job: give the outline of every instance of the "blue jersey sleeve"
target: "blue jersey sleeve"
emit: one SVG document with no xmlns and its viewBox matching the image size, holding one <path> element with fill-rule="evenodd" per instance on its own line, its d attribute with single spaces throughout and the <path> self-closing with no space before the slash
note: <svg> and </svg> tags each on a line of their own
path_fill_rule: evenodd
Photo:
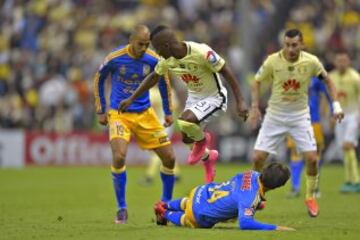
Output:
<svg viewBox="0 0 360 240">
<path fill-rule="evenodd" d="M 94 93 L 95 99 L 96 111 L 98 114 L 102 114 L 106 112 L 106 108 L 105 89 L 105 81 L 108 75 L 112 72 L 112 68 L 111 61 L 110 62 L 106 62 L 101 65 L 98 71 L 95 76 L 94 83 Z"/>
<path fill-rule="evenodd" d="M 239 208 L 238 220 L 240 229 L 243 230 L 276 230 L 276 225 L 264 223 L 259 222 L 254 219 L 255 210 L 254 209 L 250 207 L 249 208 L 243 207 L 242 204 Z"/>
<path fill-rule="evenodd" d="M 170 82 L 169 76 L 170 75 L 166 74 L 159 80 L 158 86 L 162 100 L 163 112 L 164 110 L 165 115 L 171 115 L 172 113 L 172 102 Z"/>
</svg>

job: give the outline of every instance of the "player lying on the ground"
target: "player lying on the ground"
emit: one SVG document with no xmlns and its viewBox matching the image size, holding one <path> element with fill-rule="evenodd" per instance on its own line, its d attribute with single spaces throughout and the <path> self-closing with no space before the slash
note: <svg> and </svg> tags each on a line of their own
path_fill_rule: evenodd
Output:
<svg viewBox="0 0 360 240">
<path fill-rule="evenodd" d="M 185 226 L 195 228 L 211 228 L 217 223 L 233 219 L 237 217 L 239 222 L 240 229 L 245 230 L 296 230 L 292 228 L 259 222 L 254 219 L 254 215 L 257 209 L 261 209 L 261 203 L 265 198 L 265 192 L 282 186 L 286 183 L 290 176 L 290 172 L 287 166 L 279 163 L 271 163 L 263 169 L 262 173 L 254 171 L 249 171 L 238 174 L 228 181 L 218 184 L 214 183 L 198 186 L 191 191 L 190 196 L 171 201 L 167 203 L 160 201 L 155 206 L 156 221 L 158 225 L 166 225 L 168 221 L 179 226 Z"/>
</svg>

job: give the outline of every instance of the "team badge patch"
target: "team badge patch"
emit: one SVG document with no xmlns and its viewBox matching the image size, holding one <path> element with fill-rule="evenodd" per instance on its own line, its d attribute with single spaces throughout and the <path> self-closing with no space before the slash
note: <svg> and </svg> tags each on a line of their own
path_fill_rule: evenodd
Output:
<svg viewBox="0 0 360 240">
<path fill-rule="evenodd" d="M 217 56 L 216 56 L 215 52 L 211 51 L 208 51 L 207 54 L 206 58 L 211 64 L 215 64 L 218 60 Z"/>
<path fill-rule="evenodd" d="M 244 215 L 247 216 L 253 216 L 253 210 L 250 208 L 246 208 L 244 211 Z"/>
<path fill-rule="evenodd" d="M 144 76 L 148 75 L 150 73 L 151 69 L 149 65 L 148 64 L 144 64 L 143 67 L 143 72 Z"/>
</svg>

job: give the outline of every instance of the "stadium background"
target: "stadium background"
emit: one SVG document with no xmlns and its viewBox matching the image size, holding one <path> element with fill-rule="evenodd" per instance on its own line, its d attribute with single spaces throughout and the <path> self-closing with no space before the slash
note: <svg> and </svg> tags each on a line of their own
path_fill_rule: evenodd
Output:
<svg viewBox="0 0 360 240">
<path fill-rule="evenodd" d="M 3 165 L 16 165 L 21 163 L 8 163 L 22 157 L 26 163 L 55 164 L 98 164 L 108 163 L 111 159 L 109 148 L 106 143 L 105 130 L 96 123 L 92 90 L 92 82 L 94 74 L 108 52 L 116 46 L 127 42 L 128 33 L 135 24 L 144 23 L 151 27 L 161 23 L 169 25 L 176 29 L 180 38 L 193 41 L 206 42 L 224 57 L 240 79 L 245 99 L 250 100 L 249 82 L 265 56 L 279 48 L 279 39 L 284 27 L 298 27 L 303 31 L 305 44 L 309 51 L 318 55 L 327 68 L 331 70 L 334 51 L 338 49 L 346 49 L 351 53 L 354 67 L 360 70 L 360 2 L 356 1 L 323 0 L 319 1 L 301 0 L 262 0 L 250 1 L 220 0 L 118 0 L 111 1 L 89 0 L 4 0 L 1 5 L 0 26 L 0 139 L 1 145 L 0 158 Z M 216 142 L 222 155 L 221 161 L 247 161 L 250 157 L 255 136 L 247 124 L 241 124 L 234 112 L 231 99 L 229 111 L 208 127 L 218 137 Z M 326 161 L 339 159 L 332 142 L 332 133 L 330 127 L 325 106 L 323 123 L 329 148 L 325 153 Z M 147 155 L 131 144 L 128 164 L 145 163 Z M 171 82 L 177 90 L 181 103 L 185 98 L 185 91 L 175 79 Z M 175 148 L 181 153 L 187 150 L 175 139 Z M 284 160 L 286 151 L 282 150 L 279 158 Z M 91 154 L 84 149 L 94 149 Z M 267 99 L 267 90 L 263 97 Z M 267 101 L 263 101 L 263 110 Z"/>
<path fill-rule="evenodd" d="M 129 222 L 120 227 L 113 224 L 115 205 L 109 167 L 111 157 L 105 129 L 96 123 L 92 90 L 93 76 L 106 54 L 117 45 L 126 43 L 129 30 L 139 22 L 153 27 L 162 22 L 177 29 L 179 37 L 188 40 L 206 42 L 224 57 L 239 77 L 245 96 L 249 102 L 249 82 L 265 56 L 280 47 L 279 40 L 284 28 L 295 26 L 304 32 L 304 40 L 309 51 L 318 55 L 327 68 L 331 70 L 334 50 L 346 48 L 351 54 L 354 67 L 360 70 L 360 2 L 356 0 L 129 0 L 0 0 L 0 239 L 157 239 L 220 239 L 357 239 L 360 234 L 360 215 L 359 194 L 342 195 L 337 191 L 343 180 L 343 168 L 337 164 L 327 164 L 322 168 L 321 179 L 320 217 L 311 220 L 306 213 L 302 197 L 290 200 L 285 198 L 289 185 L 268 195 L 268 202 L 265 211 L 258 212 L 256 216 L 260 221 L 281 224 L 297 228 L 296 232 L 286 233 L 239 232 L 237 223 L 224 223 L 211 230 L 194 230 L 172 227 L 159 227 L 154 224 L 152 204 L 159 199 L 162 184 L 158 178 L 151 187 L 142 187 L 137 182 L 144 175 L 145 169 L 137 166 L 146 162 L 148 156 L 132 143 L 127 161 L 128 167 L 127 197 L 129 206 Z M 253 142 L 256 135 L 236 117 L 231 99 L 228 112 L 209 126 L 216 139 L 224 164 L 218 164 L 216 181 L 224 181 L 238 172 L 250 168 L 248 161 L 252 152 Z M 203 169 L 199 166 L 183 166 L 181 168 L 181 181 L 175 185 L 174 198 L 186 195 L 192 187 L 203 182 Z M 327 109 L 324 105 L 323 124 L 326 134 L 327 149 L 325 155 L 326 161 L 339 160 L 329 125 Z M 179 161 L 183 161 L 187 154 L 181 142 L 175 136 L 174 145 Z M 182 103 L 186 96 L 179 80 L 173 82 Z M 287 161 L 284 148 L 278 159 Z M 269 93 L 264 89 L 264 100 Z"/>
</svg>

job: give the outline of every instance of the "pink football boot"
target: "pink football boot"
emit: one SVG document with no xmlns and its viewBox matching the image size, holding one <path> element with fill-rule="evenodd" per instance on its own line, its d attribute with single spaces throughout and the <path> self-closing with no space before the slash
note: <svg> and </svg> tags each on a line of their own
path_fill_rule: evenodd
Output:
<svg viewBox="0 0 360 240">
<path fill-rule="evenodd" d="M 206 183 L 208 183 L 213 182 L 213 181 L 215 177 L 215 164 L 218 158 L 218 154 L 219 155 L 217 150 L 210 150 L 209 152 L 209 156 L 207 160 L 203 162 L 205 170 L 205 179 Z"/>
<path fill-rule="evenodd" d="M 188 163 L 192 165 L 193 165 L 200 161 L 204 153 L 207 146 L 210 142 L 211 140 L 211 136 L 209 133 L 205 133 L 205 138 L 197 143 L 196 141 L 191 152 L 187 160 Z"/>
</svg>

